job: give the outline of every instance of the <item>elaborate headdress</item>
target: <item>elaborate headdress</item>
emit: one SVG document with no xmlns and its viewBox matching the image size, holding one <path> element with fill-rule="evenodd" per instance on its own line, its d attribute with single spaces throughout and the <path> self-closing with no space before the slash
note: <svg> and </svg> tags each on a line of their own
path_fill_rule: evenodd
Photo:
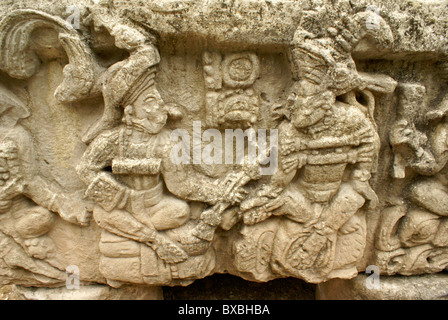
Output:
<svg viewBox="0 0 448 320">
<path fill-rule="evenodd" d="M 369 37 L 374 39 L 377 44 L 384 46 L 390 45 L 394 40 L 389 26 L 376 12 L 366 11 L 351 15 L 342 16 L 341 21 L 337 21 L 325 27 L 320 24 L 320 20 L 313 17 L 305 17 L 296 31 L 291 46 L 291 58 L 293 78 L 297 80 L 305 80 L 315 86 L 331 90 L 336 95 L 341 95 L 359 86 L 362 81 L 357 71 L 351 53 L 354 47 L 364 38 Z M 309 28 L 307 21 L 312 18 L 314 24 L 318 23 L 320 28 Z M 376 24 L 369 23 L 370 20 L 374 20 Z"/>
<path fill-rule="evenodd" d="M 83 138 L 83 141 L 87 143 L 97 136 L 99 132 L 112 127 L 121 119 L 122 112 L 121 108 L 132 103 L 145 89 L 153 85 L 157 69 L 156 67 L 160 60 L 160 54 L 153 44 L 141 44 L 135 51 L 131 52 L 129 58 L 113 65 L 104 73 L 102 87 L 104 102 L 104 112 L 102 117 L 88 132 Z"/>
</svg>

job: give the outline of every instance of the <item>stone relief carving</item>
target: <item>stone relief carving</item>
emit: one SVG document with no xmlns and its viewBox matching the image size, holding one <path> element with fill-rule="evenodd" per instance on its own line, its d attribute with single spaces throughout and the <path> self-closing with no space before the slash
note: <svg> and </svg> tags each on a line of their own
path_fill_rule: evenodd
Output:
<svg viewBox="0 0 448 320">
<path fill-rule="evenodd" d="M 446 185 L 444 172 L 447 160 L 446 155 L 446 129 L 445 118 L 446 100 L 444 96 L 434 107 L 422 114 L 416 113 L 420 108 L 427 109 L 427 102 L 425 98 L 427 91 L 424 85 L 417 83 L 401 83 L 399 87 L 400 93 L 399 107 L 397 111 L 397 118 L 390 133 L 390 139 L 394 152 L 394 164 L 392 173 L 395 178 L 405 180 L 409 168 L 416 174 L 420 176 L 419 180 L 407 182 L 402 195 L 393 200 L 392 205 L 383 211 L 377 235 L 377 257 L 385 274 L 402 274 L 406 275 L 439 272 L 447 267 L 446 228 L 446 212 L 445 205 Z"/>
<path fill-rule="evenodd" d="M 86 195 L 98 204 L 93 210 L 95 221 L 104 230 L 101 235 L 100 246 L 101 255 L 100 270 L 112 286 L 114 281 L 153 284 L 162 284 L 200 277 L 209 274 L 213 267 L 214 255 L 209 242 L 193 236 L 194 227 L 190 222 L 190 209 L 186 201 L 177 198 L 165 192 L 166 186 L 164 178 L 167 171 L 172 174 L 173 169 L 169 168 L 170 132 L 164 128 L 169 116 L 179 116 L 173 108 L 166 105 L 156 88 L 154 79 L 159 58 L 158 50 L 152 45 L 141 45 L 147 47 L 132 55 L 124 62 L 109 68 L 103 94 L 111 99 L 106 102 L 105 110 L 122 107 L 124 111 L 123 124 L 102 133 L 94 139 L 85 153 L 78 166 L 78 173 L 87 186 Z M 124 26 L 121 31 L 116 30 L 116 41 L 138 42 L 137 38 L 143 39 L 143 35 Z"/>
<path fill-rule="evenodd" d="M 2 255 L 2 269 L 6 269 L 6 277 L 21 278 L 26 282 L 34 280 L 44 284 L 53 284 L 66 280 L 65 268 L 59 259 L 55 255 L 55 245 L 48 233 L 55 224 L 55 213 L 67 221 L 84 227 L 89 223 L 90 215 L 80 196 L 75 194 L 69 194 L 57 186 L 46 180 L 36 169 L 36 161 L 33 140 L 30 134 L 18 121 L 30 115 L 27 105 L 23 102 L 10 90 L 2 85 L 0 89 L 1 101 L 1 183 L 1 232 L 3 246 Z"/>
<path fill-rule="evenodd" d="M 355 22 L 359 16 L 347 20 L 347 25 L 355 25 L 354 29 L 328 27 L 328 34 L 322 37 L 311 33 L 301 26 L 296 31 L 291 47 L 294 80 L 285 106 L 276 109 L 287 118 L 279 124 L 280 162 L 279 173 L 271 178 L 276 193 L 271 193 L 259 203 L 245 205 L 243 239 L 236 246 L 237 267 L 240 271 L 251 273 L 256 280 L 268 280 L 275 274 L 299 277 L 311 282 L 320 282 L 333 277 L 351 277 L 357 273 L 356 264 L 363 254 L 366 236 L 365 215 L 369 208 L 377 206 L 377 196 L 369 184 L 371 173 L 375 170 L 379 149 L 379 141 L 374 120 L 372 116 L 375 103 L 372 91 L 394 91 L 396 82 L 388 76 L 359 74 L 350 56 L 351 46 L 346 42 L 351 40 L 354 45 L 363 35 L 359 28 L 363 29 L 365 24 Z M 360 104 L 355 97 L 356 90 L 368 97 L 366 105 Z M 391 31 L 387 27 L 379 32 L 389 35 Z"/>
<path fill-rule="evenodd" d="M 163 286 L 185 285 L 215 273 L 231 273 L 253 281 L 267 281 L 282 277 L 295 277 L 316 284 L 335 278 L 351 279 L 371 265 L 378 265 L 383 274 L 416 274 L 440 272 L 447 267 L 446 151 L 446 98 L 441 88 L 427 87 L 423 82 L 409 81 L 372 59 L 371 68 L 358 54 L 366 47 L 379 56 L 394 46 L 394 33 L 389 20 L 370 10 L 331 11 L 328 6 L 304 9 L 287 39 L 270 46 L 263 43 L 205 41 L 200 32 L 185 40 L 189 25 L 174 27 L 176 31 L 153 28 L 149 18 L 160 19 L 160 10 L 154 7 L 123 13 L 121 3 L 102 2 L 86 6 L 78 30 L 69 27 L 63 18 L 33 9 L 19 9 L 5 15 L 0 22 L 0 99 L 0 195 L 1 283 L 18 283 L 33 286 L 59 286 L 65 283 L 67 266 L 81 264 L 81 280 L 87 283 L 104 283 L 115 288 L 128 284 Z M 80 119 L 73 137 L 66 137 L 77 146 L 66 150 L 71 160 L 70 165 L 51 163 L 44 157 L 47 141 L 38 138 L 39 108 L 54 106 Z M 56 61 L 60 74 L 50 89 L 52 95 L 42 104 L 30 88 L 36 79 L 51 78 L 46 66 Z M 53 43 L 45 48 L 32 41 L 44 30 Z M 395 103 L 390 120 L 384 114 L 384 96 Z M 385 196 L 377 182 L 387 180 L 395 191 Z M 175 77 L 191 77 L 191 85 L 177 89 Z M 68 182 L 57 175 L 67 170 L 80 181 Z M 188 16 L 193 8 L 164 12 Z M 80 248 L 75 257 L 70 256 L 70 242 Z M 177 37 L 188 53 L 177 53 Z M 243 148 L 232 145 L 240 136 Z M 388 143 L 392 157 L 384 157 Z M 185 64 L 174 59 L 185 54 Z"/>
<path fill-rule="evenodd" d="M 12 78 L 24 79 L 29 78 L 34 75 L 39 66 L 39 59 L 35 52 L 30 48 L 31 37 L 36 29 L 43 28 L 47 28 L 57 31 L 60 43 L 69 57 L 69 62 L 64 68 L 64 78 L 60 86 L 56 89 L 55 96 L 59 101 L 66 102 L 70 102 L 82 99 L 90 95 L 98 94 L 97 83 L 97 77 L 100 71 L 100 67 L 96 63 L 90 49 L 75 30 L 68 27 L 66 21 L 58 17 L 49 15 L 43 12 L 32 10 L 17 10 L 2 19 L 0 28 L 1 32 L 0 40 L 4 48 L 8 48 L 8 50 L 2 50 L 1 69 L 9 74 Z"/>
</svg>

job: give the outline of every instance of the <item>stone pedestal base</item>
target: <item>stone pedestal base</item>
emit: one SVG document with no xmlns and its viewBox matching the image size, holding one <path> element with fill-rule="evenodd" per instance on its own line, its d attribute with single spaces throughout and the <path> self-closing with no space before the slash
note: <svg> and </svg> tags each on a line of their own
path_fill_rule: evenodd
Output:
<svg viewBox="0 0 448 320">
<path fill-rule="evenodd" d="M 448 299 L 448 274 L 444 273 L 436 274 L 416 276 L 381 276 L 376 280 L 377 282 L 372 281 L 371 275 L 359 274 L 356 278 L 349 280 L 334 279 L 317 286 L 316 297 L 319 300 L 431 300 Z"/>
<path fill-rule="evenodd" d="M 119 288 L 113 288 L 106 285 L 91 285 L 87 286 L 80 286 L 80 288 L 71 290 L 64 287 L 56 288 L 41 288 L 16 286 L 16 290 L 27 300 L 163 300 L 163 291 L 161 287 L 137 286 L 126 286 Z"/>
</svg>

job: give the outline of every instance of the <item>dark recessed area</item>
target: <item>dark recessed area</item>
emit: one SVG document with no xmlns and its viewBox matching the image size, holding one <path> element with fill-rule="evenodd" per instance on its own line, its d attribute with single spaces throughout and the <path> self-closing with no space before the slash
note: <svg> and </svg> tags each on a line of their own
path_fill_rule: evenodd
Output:
<svg viewBox="0 0 448 320">
<path fill-rule="evenodd" d="M 299 279 L 289 278 L 278 279 L 263 283 L 251 282 L 238 277 L 226 274 L 215 274 L 215 275 L 198 280 L 189 286 L 185 287 L 163 287 L 164 295 L 164 299 L 169 300 L 315 300 L 315 291 L 316 285 L 307 283 Z"/>
</svg>

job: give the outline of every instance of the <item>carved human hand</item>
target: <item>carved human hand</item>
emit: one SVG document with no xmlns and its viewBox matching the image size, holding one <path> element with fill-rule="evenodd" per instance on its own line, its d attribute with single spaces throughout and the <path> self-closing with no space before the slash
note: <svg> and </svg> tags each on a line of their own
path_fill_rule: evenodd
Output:
<svg viewBox="0 0 448 320">
<path fill-rule="evenodd" d="M 413 131 L 406 119 L 403 119 L 398 121 L 392 126 L 389 137 L 391 144 L 394 145 L 410 143 L 412 136 Z"/>
<path fill-rule="evenodd" d="M 200 220 L 208 225 L 213 226 L 217 226 L 221 223 L 222 219 L 222 215 L 223 211 L 228 207 L 222 203 L 220 203 L 203 211 L 200 216 Z"/>
<path fill-rule="evenodd" d="M 248 211 L 243 214 L 243 220 L 244 224 L 249 225 L 253 225 L 257 223 L 261 222 L 269 218 L 272 214 L 273 213 L 268 211 L 263 207 L 256 207 Z"/>
<path fill-rule="evenodd" d="M 423 152 L 422 145 L 426 143 L 428 139 L 425 134 L 417 130 L 413 124 L 409 124 L 407 120 L 403 119 L 398 121 L 392 126 L 389 138 L 392 145 L 406 144 L 410 146 L 413 150 L 417 151 L 417 156 L 421 156 Z"/>
<path fill-rule="evenodd" d="M 277 209 L 284 205 L 286 201 L 284 197 L 278 197 L 270 201 L 269 201 L 262 206 L 256 207 L 249 210 L 243 214 L 243 220 L 246 225 L 252 225 L 263 221 L 267 219 L 274 214 L 273 212 Z"/>
<path fill-rule="evenodd" d="M 363 128 L 356 134 L 355 138 L 357 142 L 357 144 L 373 144 L 375 140 L 374 131 L 373 132 L 372 128 Z"/>
<path fill-rule="evenodd" d="M 293 155 L 291 156 L 285 157 L 282 162 L 282 168 L 285 173 L 289 173 L 290 172 L 294 169 L 298 167 L 299 162 L 298 155 Z"/>
<path fill-rule="evenodd" d="M 284 197 L 278 197 L 270 201 L 264 205 L 265 210 L 269 212 L 272 212 L 284 205 L 286 202 L 286 198 Z"/>
<path fill-rule="evenodd" d="M 291 172 L 292 170 L 301 168 L 302 167 L 306 164 L 307 158 L 306 154 L 296 153 L 295 153 L 285 157 L 282 161 L 282 167 L 283 171 L 287 174 Z"/>
<path fill-rule="evenodd" d="M 55 90 L 55 96 L 58 101 L 65 102 L 71 102 L 75 101 L 81 97 L 79 96 L 87 96 L 92 86 L 93 86 L 92 79 L 89 79 L 90 74 L 90 70 L 80 67 L 81 66 L 76 67 L 72 65 L 67 65 L 63 71 L 64 76 L 63 81 L 59 87 Z"/>
<path fill-rule="evenodd" d="M 247 191 L 243 189 L 244 185 L 251 179 L 245 172 L 230 172 L 225 178 L 221 186 L 222 190 L 222 201 L 227 202 L 233 204 L 241 202 L 247 195 Z"/>
<path fill-rule="evenodd" d="M 16 196 L 22 193 L 23 193 L 23 183 L 19 182 L 20 179 L 21 178 L 17 177 L 13 179 L 3 180 L 3 183 L 0 188 L 0 213 L 4 213 L 8 211 L 10 208 L 12 204 L 12 199 Z"/>
<path fill-rule="evenodd" d="M 290 119 L 290 111 L 285 106 L 285 105 L 278 103 L 271 105 L 271 113 L 273 120 L 279 120 L 283 118 L 284 117 L 288 119 Z"/>
<path fill-rule="evenodd" d="M 361 195 L 367 200 L 369 201 L 368 209 L 372 209 L 376 208 L 379 202 L 378 196 L 375 192 L 371 187 L 368 180 L 366 181 L 362 181 L 358 179 L 353 179 L 351 182 L 352 186 L 356 192 L 357 192 Z"/>
<path fill-rule="evenodd" d="M 85 202 L 76 193 L 69 195 L 55 195 L 53 203 L 50 209 L 52 211 L 57 211 L 60 217 L 68 222 L 82 226 L 88 226 L 90 222 L 91 217 L 91 213 L 89 212 Z"/>
<path fill-rule="evenodd" d="M 448 108 L 445 107 L 441 109 L 432 110 L 427 112 L 425 116 L 425 118 L 429 121 L 440 119 L 446 115 L 448 111 Z"/>
<path fill-rule="evenodd" d="M 299 151 L 301 149 L 301 145 L 300 140 L 296 137 L 287 137 L 283 138 L 281 143 L 280 150 L 282 156 L 287 156 L 292 153 Z"/>
<path fill-rule="evenodd" d="M 255 207 L 260 207 L 265 205 L 269 206 L 270 203 L 277 200 L 280 195 L 283 191 L 284 187 L 276 185 L 268 184 L 263 184 L 256 192 L 255 196 L 248 198 L 241 202 L 240 206 L 240 210 L 243 212 Z"/>
<path fill-rule="evenodd" d="M 149 244 L 155 251 L 159 258 L 167 263 L 172 264 L 179 263 L 184 261 L 188 258 L 188 254 L 181 248 L 172 241 L 164 237 L 159 235 L 153 243 Z"/>
</svg>

